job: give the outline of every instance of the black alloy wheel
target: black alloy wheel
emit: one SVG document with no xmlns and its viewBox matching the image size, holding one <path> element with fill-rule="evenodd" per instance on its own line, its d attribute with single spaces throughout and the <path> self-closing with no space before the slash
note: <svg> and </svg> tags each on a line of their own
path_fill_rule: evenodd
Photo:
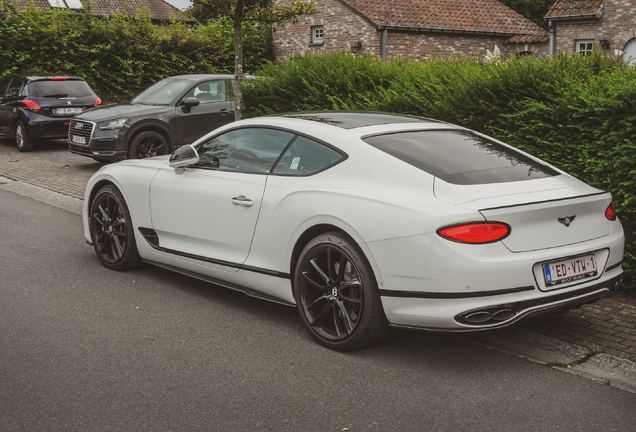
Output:
<svg viewBox="0 0 636 432">
<path fill-rule="evenodd" d="M 359 246 L 343 233 L 334 232 L 321 235 L 313 239 L 304 249 L 300 256 L 294 278 L 294 291 L 298 311 L 311 335 L 321 344 L 331 349 L 343 351 L 360 348 L 377 343 L 385 339 L 389 332 L 388 322 L 383 311 L 376 281 L 371 267 Z"/>
<path fill-rule="evenodd" d="M 168 154 L 169 150 L 168 142 L 166 140 L 161 134 L 155 131 L 144 131 L 137 134 L 131 141 L 128 152 L 128 158 L 133 159 L 139 159 L 162 155 Z"/>
<path fill-rule="evenodd" d="M 26 129 L 21 121 L 16 123 L 14 133 L 17 148 L 21 152 L 28 152 L 33 151 L 35 147 L 35 143 L 33 140 L 29 139 L 26 133 Z"/>
<path fill-rule="evenodd" d="M 92 203 L 90 213 L 90 227 L 91 237 L 96 254 L 104 266 L 113 270 L 124 270 L 138 267 L 142 263 L 135 242 L 134 231 L 129 211 L 119 190 L 114 185 L 108 185 L 99 190 Z"/>
</svg>

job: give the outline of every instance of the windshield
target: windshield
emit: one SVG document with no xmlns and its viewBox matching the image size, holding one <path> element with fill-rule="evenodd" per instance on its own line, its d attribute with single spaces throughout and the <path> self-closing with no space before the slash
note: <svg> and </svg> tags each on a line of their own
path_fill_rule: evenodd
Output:
<svg viewBox="0 0 636 432">
<path fill-rule="evenodd" d="M 389 134 L 364 138 L 365 142 L 393 156 L 449 183 L 465 185 L 510 182 L 535 179 L 559 175 L 557 171 L 546 165 L 542 164 L 512 148 L 468 131 L 432 130 Z"/>
<path fill-rule="evenodd" d="M 181 80 L 167 79 L 156 83 L 134 98 L 130 103 L 157 105 L 168 105 L 180 94 L 188 88 L 193 82 L 186 80 Z"/>
<path fill-rule="evenodd" d="M 42 80 L 29 83 L 29 92 L 33 97 L 74 98 L 79 98 L 93 95 L 94 93 L 89 85 L 85 81 L 79 80 Z"/>
</svg>

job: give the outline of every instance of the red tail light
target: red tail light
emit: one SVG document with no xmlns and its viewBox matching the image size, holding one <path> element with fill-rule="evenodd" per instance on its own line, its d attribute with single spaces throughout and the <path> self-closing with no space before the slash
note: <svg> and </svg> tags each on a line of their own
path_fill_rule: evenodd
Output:
<svg viewBox="0 0 636 432">
<path fill-rule="evenodd" d="M 22 104 L 26 107 L 23 108 L 32 112 L 37 113 L 40 111 L 41 107 L 39 104 L 33 101 L 27 99 L 23 99 L 25 100 L 22 100 Z"/>
<path fill-rule="evenodd" d="M 52 77 L 51 80 L 57 80 L 55 81 L 62 80 L 67 80 L 67 78 L 65 77 Z"/>
<path fill-rule="evenodd" d="M 615 208 L 613 203 L 610 203 L 610 204 L 605 211 L 605 216 L 608 220 L 612 221 L 616 220 L 616 215 Z"/>
<path fill-rule="evenodd" d="M 102 105 L 102 102 L 100 98 L 98 96 L 95 101 L 94 106 L 95 107 Z"/>
<path fill-rule="evenodd" d="M 456 225 L 444 228 L 438 230 L 438 234 L 443 237 L 450 240 L 463 243 L 477 244 L 492 243 L 503 239 L 509 235 L 511 230 L 507 224 L 501 223 L 496 223 L 479 222 Z"/>
</svg>

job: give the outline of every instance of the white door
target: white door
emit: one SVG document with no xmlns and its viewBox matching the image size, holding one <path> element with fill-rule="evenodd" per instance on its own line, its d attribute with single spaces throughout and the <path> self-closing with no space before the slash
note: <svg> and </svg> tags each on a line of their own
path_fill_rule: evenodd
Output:
<svg viewBox="0 0 636 432">
<path fill-rule="evenodd" d="M 212 137 L 197 146 L 199 161 L 196 165 L 185 169 L 180 175 L 170 168 L 161 169 L 151 183 L 150 201 L 153 229 L 157 232 L 160 248 L 176 254 L 204 261 L 213 267 L 236 272 L 248 257 L 261 206 L 268 174 L 282 152 L 295 135 L 289 132 L 259 127 L 238 128 Z"/>
<path fill-rule="evenodd" d="M 176 174 L 173 169 L 162 169 L 153 180 L 150 193 L 150 200 L 153 229 L 157 232 L 160 247 L 171 252 L 205 260 L 213 267 L 235 272 L 247 257 L 258 217 L 267 176 L 243 173 L 201 169 L 188 169 L 181 174 Z"/>
</svg>

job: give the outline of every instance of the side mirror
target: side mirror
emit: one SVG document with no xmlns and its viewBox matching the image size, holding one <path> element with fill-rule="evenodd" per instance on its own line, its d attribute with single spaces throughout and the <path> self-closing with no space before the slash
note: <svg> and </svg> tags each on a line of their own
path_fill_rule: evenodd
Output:
<svg viewBox="0 0 636 432">
<path fill-rule="evenodd" d="M 191 145 L 184 145 L 173 152 L 169 159 L 169 166 L 175 169 L 175 173 L 179 174 L 184 173 L 185 167 L 190 165 L 195 164 L 199 161 L 199 156 L 195 148 Z"/>
<path fill-rule="evenodd" d="M 192 107 L 197 106 L 201 103 L 200 102 L 196 97 L 187 97 L 183 103 L 182 109 L 185 113 L 190 111 Z"/>
</svg>

